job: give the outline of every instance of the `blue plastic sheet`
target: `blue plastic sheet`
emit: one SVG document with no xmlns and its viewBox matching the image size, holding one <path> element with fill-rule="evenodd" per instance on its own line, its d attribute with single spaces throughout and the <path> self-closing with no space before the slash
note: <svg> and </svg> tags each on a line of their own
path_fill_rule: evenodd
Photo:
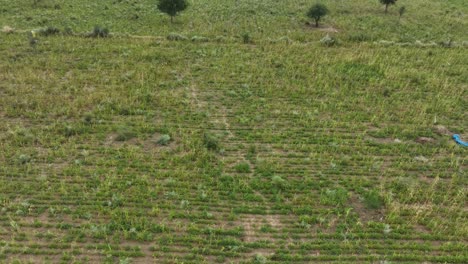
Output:
<svg viewBox="0 0 468 264">
<path fill-rule="evenodd" d="M 452 136 L 455 141 L 459 144 L 465 147 L 468 147 L 468 142 L 466 142 L 462 141 L 460 135 L 456 134 L 455 134 Z"/>
</svg>

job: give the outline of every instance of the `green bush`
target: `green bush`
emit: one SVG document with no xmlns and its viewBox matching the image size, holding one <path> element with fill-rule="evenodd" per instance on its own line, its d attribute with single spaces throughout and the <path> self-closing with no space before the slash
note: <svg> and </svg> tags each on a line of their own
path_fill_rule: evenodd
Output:
<svg viewBox="0 0 468 264">
<path fill-rule="evenodd" d="M 117 136 L 115 140 L 118 141 L 126 141 L 135 137 L 136 137 L 136 133 L 131 129 L 126 127 L 120 127 L 117 132 Z"/>
<path fill-rule="evenodd" d="M 367 207 L 371 209 L 379 209 L 384 206 L 384 201 L 380 194 L 377 191 L 373 190 L 368 192 L 364 195 L 364 202 Z"/>
<path fill-rule="evenodd" d="M 218 141 L 217 137 L 209 133 L 205 132 L 203 136 L 203 145 L 209 150 L 218 151 L 220 148 L 219 139 Z"/>
<path fill-rule="evenodd" d="M 242 34 L 242 39 L 244 44 L 252 44 L 253 42 L 251 35 L 249 33 L 246 33 Z"/>
<path fill-rule="evenodd" d="M 333 190 L 331 189 L 327 189 L 321 192 L 320 198 L 320 202 L 325 205 L 329 205 L 336 206 L 344 205 L 347 201 L 349 196 L 347 191 L 343 188 L 338 188 Z"/>
<path fill-rule="evenodd" d="M 184 41 L 189 39 L 185 36 L 177 33 L 170 33 L 167 37 L 168 40 L 173 41 Z"/>
<path fill-rule="evenodd" d="M 160 136 L 158 140 L 157 139 L 157 144 L 160 145 L 165 146 L 169 144 L 171 140 L 171 137 L 169 135 L 165 134 L 161 136 Z"/>
<path fill-rule="evenodd" d="M 324 46 L 325 46 L 329 47 L 334 46 L 338 44 L 338 42 L 336 38 L 328 34 L 320 40 L 320 43 Z"/>
<path fill-rule="evenodd" d="M 95 26 L 92 32 L 88 34 L 89 37 L 98 38 L 105 38 L 109 37 L 109 30 L 106 28 L 99 26 Z"/>
<path fill-rule="evenodd" d="M 47 36 L 56 35 L 60 33 L 60 29 L 56 28 L 57 27 L 47 26 L 49 27 L 39 29 L 34 31 L 39 35 L 43 36 Z"/>
<path fill-rule="evenodd" d="M 210 39 L 205 37 L 199 36 L 193 36 L 191 39 L 192 42 L 209 42 L 210 40 Z"/>
<path fill-rule="evenodd" d="M 281 190 L 287 187 L 287 181 L 280 176 L 276 175 L 272 177 L 272 185 L 277 188 Z"/>
<path fill-rule="evenodd" d="M 25 154 L 21 154 L 18 159 L 19 163 L 21 164 L 25 164 L 31 161 L 31 157 L 30 156 Z"/>
<path fill-rule="evenodd" d="M 233 168 L 237 171 L 235 172 L 242 173 L 249 173 L 251 172 L 250 165 L 246 162 L 242 162 L 238 164 Z"/>
</svg>

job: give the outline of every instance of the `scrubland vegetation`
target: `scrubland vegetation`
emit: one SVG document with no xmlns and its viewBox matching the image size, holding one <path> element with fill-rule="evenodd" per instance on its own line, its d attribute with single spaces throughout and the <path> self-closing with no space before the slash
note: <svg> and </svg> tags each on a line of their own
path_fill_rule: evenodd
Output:
<svg viewBox="0 0 468 264">
<path fill-rule="evenodd" d="M 0 263 L 400 263 L 468 263 L 467 178 L 467 150 L 451 141 L 452 132 L 468 139 L 467 6 L 465 0 L 401 0 L 387 9 L 377 0 L 322 0 L 329 11 L 317 27 L 307 14 L 314 1 L 283 1 L 211 0 L 189 1 L 189 7 L 173 19 L 158 11 L 155 0 L 54 0 L 14 1 L 0 0 L 0 117 Z"/>
</svg>

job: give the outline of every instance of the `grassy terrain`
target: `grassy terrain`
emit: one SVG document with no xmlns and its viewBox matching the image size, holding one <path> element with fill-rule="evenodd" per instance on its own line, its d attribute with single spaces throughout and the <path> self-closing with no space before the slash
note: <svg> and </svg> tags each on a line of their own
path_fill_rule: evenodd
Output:
<svg viewBox="0 0 468 264">
<path fill-rule="evenodd" d="M 209 37 L 218 37 L 237 38 L 246 33 L 251 34 L 254 40 L 275 39 L 287 37 L 296 41 L 305 42 L 322 38 L 323 32 L 311 30 L 310 26 L 305 25 L 307 21 L 305 15 L 306 11 L 314 1 L 306 0 L 274 1 L 228 0 L 194 1 L 189 9 L 179 17 L 174 24 L 169 23 L 169 18 L 156 10 L 156 0 L 81 0 L 77 1 L 65 0 L 42 0 L 34 7 L 31 0 L 14 1 L 0 0 L 0 25 L 6 25 L 20 29 L 30 29 L 47 26 L 66 28 L 76 32 L 90 31 L 96 24 L 107 27 L 113 32 L 137 35 L 166 35 L 171 32 Z M 389 14 L 385 15 L 383 6 L 376 0 L 328 0 L 322 2 L 326 3 L 332 13 L 324 20 L 326 28 L 336 30 L 342 39 L 361 40 L 388 40 L 400 42 L 413 42 L 418 39 L 423 42 L 452 40 L 457 41 L 468 41 L 468 21 L 467 17 L 468 3 L 464 0 L 436 1 L 418 0 L 399 0 L 397 6 L 390 7 Z M 400 21 L 398 17 L 399 6 L 406 6 L 407 12 Z"/>
<path fill-rule="evenodd" d="M 401 1 L 409 10 L 399 23 L 395 6 L 387 16 L 377 1 L 325 1 L 333 12 L 318 31 L 306 25 L 303 13 L 310 1 L 255 1 L 255 9 L 245 1 L 198 1 L 171 26 L 168 18 L 152 10 L 152 1 L 43 1 L 36 6 L 15 1 L 0 0 L 0 23 L 17 29 L 17 33 L 0 33 L 0 263 L 102 263 L 313 263 L 317 262 L 356 263 L 468 263 L 467 151 L 450 139 L 453 132 L 468 140 L 468 49 L 461 44 L 467 36 L 466 1 Z M 112 38 L 88 39 L 79 34 L 39 36 L 37 44 L 30 44 L 25 31 L 46 26 L 69 27 L 76 33 L 89 32 L 96 23 L 108 27 L 116 34 Z M 338 30 L 339 46 L 325 47 L 318 42 L 327 32 Z M 173 31 L 190 39 L 173 42 L 165 38 Z M 420 45 L 450 40 L 458 45 Z M 243 44 L 242 35 L 249 33 L 252 44 Z"/>
</svg>

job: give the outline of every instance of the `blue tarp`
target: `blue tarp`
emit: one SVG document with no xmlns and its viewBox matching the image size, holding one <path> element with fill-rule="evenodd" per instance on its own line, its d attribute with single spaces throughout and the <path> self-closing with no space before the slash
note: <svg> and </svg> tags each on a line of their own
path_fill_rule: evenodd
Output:
<svg viewBox="0 0 468 264">
<path fill-rule="evenodd" d="M 465 142 L 461 140 L 460 135 L 456 134 L 455 134 L 452 136 L 455 141 L 459 144 L 465 147 L 468 147 L 468 142 Z"/>
</svg>

